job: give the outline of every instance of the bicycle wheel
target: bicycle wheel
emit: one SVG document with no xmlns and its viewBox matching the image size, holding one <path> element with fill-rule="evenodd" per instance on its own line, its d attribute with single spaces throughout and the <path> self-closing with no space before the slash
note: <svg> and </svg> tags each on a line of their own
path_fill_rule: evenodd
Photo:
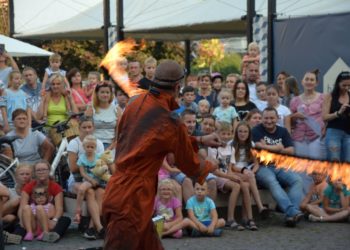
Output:
<svg viewBox="0 0 350 250">
<path fill-rule="evenodd" d="M 15 186 L 15 175 L 13 170 L 11 169 L 4 174 L 4 175 L 0 177 L 0 182 L 4 185 L 9 188 L 14 188 Z M 0 175 L 5 171 L 8 165 L 5 165 L 0 162 Z"/>
</svg>

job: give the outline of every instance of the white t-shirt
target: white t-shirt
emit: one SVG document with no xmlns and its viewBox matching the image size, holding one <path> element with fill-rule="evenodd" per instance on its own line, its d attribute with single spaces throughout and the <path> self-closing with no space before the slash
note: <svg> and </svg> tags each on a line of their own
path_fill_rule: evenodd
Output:
<svg viewBox="0 0 350 250">
<path fill-rule="evenodd" d="M 117 123 L 117 109 L 116 107 L 112 102 L 109 107 L 107 109 L 103 109 L 99 108 L 99 112 L 97 113 L 94 109 L 93 120 L 94 118 L 95 129 L 94 136 L 98 139 L 102 141 L 104 143 L 108 143 L 108 144 L 112 143 L 115 136 L 115 130 Z"/>
<path fill-rule="evenodd" d="M 260 111 L 263 111 L 267 106 L 267 101 L 263 101 L 263 100 L 258 99 L 254 102 L 257 107 Z"/>
<path fill-rule="evenodd" d="M 256 99 L 257 101 L 258 99 L 256 92 L 256 84 L 254 83 L 248 83 L 249 93 L 249 100 L 255 103 Z"/>
<path fill-rule="evenodd" d="M 220 166 L 219 167 L 220 171 L 227 173 L 230 161 L 231 156 L 234 149 L 232 145 L 232 140 L 228 142 L 225 147 L 211 148 L 210 146 L 208 149 L 208 156 L 213 158 L 219 160 L 222 165 Z"/>
<path fill-rule="evenodd" d="M 278 120 L 277 125 L 282 126 L 280 127 L 285 127 L 284 122 L 285 117 L 291 114 L 291 112 L 289 108 L 281 104 L 279 104 L 279 105 L 276 109 L 278 113 Z"/>
<path fill-rule="evenodd" d="M 239 158 L 238 162 L 235 156 L 235 148 L 233 148 L 231 157 L 230 162 L 231 163 L 235 165 L 235 167 L 240 168 L 246 167 L 247 168 L 251 170 L 253 168 L 254 164 L 252 163 L 248 164 L 246 157 L 246 150 L 244 148 L 240 149 L 239 150 Z"/>
</svg>

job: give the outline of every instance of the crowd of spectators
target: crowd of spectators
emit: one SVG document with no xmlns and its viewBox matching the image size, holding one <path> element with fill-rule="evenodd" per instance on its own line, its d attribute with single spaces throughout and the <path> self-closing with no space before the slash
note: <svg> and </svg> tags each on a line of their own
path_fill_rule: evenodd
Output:
<svg viewBox="0 0 350 250">
<path fill-rule="evenodd" d="M 319 173 L 308 174 L 278 169 L 272 164 L 263 167 L 252 153 L 253 147 L 279 153 L 330 161 L 350 162 L 350 72 L 344 71 L 338 75 L 331 93 L 321 93 L 316 90 L 319 82 L 317 70 L 305 70 L 300 89 L 296 79 L 286 72 L 277 73 L 276 84 L 260 82 L 258 49 L 254 43 L 249 45 L 248 53 L 244 58 L 242 66 L 242 76 L 232 73 L 225 77 L 218 72 L 210 74 L 189 75 L 184 83 L 177 101 L 179 108 L 174 111 L 186 126 L 189 136 L 199 137 L 216 132 L 223 144 L 220 148 L 209 148 L 199 144 L 199 154 L 216 162 L 218 169 L 207 176 L 205 184 L 195 183 L 181 171 L 170 154 L 164 160 L 159 172 L 158 196 L 154 206 L 155 215 L 161 215 L 165 220 L 162 235 L 179 238 L 187 231 L 193 237 L 206 235 L 221 236 L 223 226 L 233 230 L 259 230 L 258 226 L 253 217 L 251 196 L 262 219 L 268 219 L 271 210 L 263 204 L 259 192 L 260 187 L 269 190 L 279 209 L 285 216 L 285 224 L 293 228 L 307 213 L 309 221 L 340 221 L 349 217 L 350 192 L 340 180 L 332 180 Z M 82 235 L 88 239 L 104 238 L 104 231 L 101 209 L 105 186 L 92 171 L 99 156 L 106 150 L 113 150 L 118 142 L 118 124 L 129 100 L 128 96 L 111 82 L 101 80 L 98 72 L 90 72 L 85 82 L 78 68 L 71 69 L 67 72 L 61 68 L 62 60 L 58 54 L 51 55 L 42 83 L 34 68 L 26 67 L 20 72 L 14 59 L 4 52 L 0 57 L 0 75 L 2 84 L 0 104 L 1 112 L 1 134 L 20 136 L 14 143 L 12 153 L 7 145 L 3 145 L 3 157 L 18 157 L 20 165 L 15 168 L 16 186 L 11 189 L 0 184 L 0 219 L 4 224 L 5 242 L 18 244 L 21 240 L 31 241 L 35 239 L 54 243 L 61 238 L 71 222 L 70 218 L 63 216 L 63 191 L 79 195 L 74 220 L 77 224 L 81 222 L 81 203 L 84 198 L 91 219 Z M 78 132 L 70 141 L 67 149 L 70 175 L 65 183 L 57 183 L 49 176 L 50 166 L 57 144 L 53 138 L 55 132 L 50 128 L 53 124 L 67 120 L 69 113 L 85 112 L 83 117 L 70 123 Z M 134 60 L 119 63 L 129 72 L 130 81 L 139 82 L 140 88 L 151 89 L 157 61 L 151 57 L 142 63 Z M 226 218 L 219 218 L 215 204 L 218 192 L 226 193 L 228 211 Z M 236 216 L 235 211 L 240 194 L 242 198 L 242 213 L 239 220 Z M 32 126 L 45 122 L 47 133 L 33 131 Z M 113 175 L 114 167 L 109 165 L 107 170 Z M 188 219 L 184 217 L 182 206 L 187 212 Z"/>
</svg>

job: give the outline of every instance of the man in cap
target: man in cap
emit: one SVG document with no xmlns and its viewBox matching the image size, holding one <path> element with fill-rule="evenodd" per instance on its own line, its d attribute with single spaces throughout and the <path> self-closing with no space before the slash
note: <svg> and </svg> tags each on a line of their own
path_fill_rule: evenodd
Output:
<svg viewBox="0 0 350 250">
<path fill-rule="evenodd" d="M 210 161 L 200 159 L 197 153 L 198 149 L 197 141 L 209 146 L 220 146 L 216 135 L 212 135 L 195 138 L 187 135 L 186 127 L 171 112 L 179 107 L 175 100 L 180 88 L 180 82 L 185 78 L 183 67 L 171 60 L 166 60 L 157 67 L 153 87 L 146 93 L 133 97 L 124 112 L 118 127 L 118 143 L 116 149 L 116 157 L 115 162 L 117 169 L 107 185 L 102 208 L 106 224 L 105 249 L 111 250 L 118 249 L 164 249 L 155 230 L 152 220 L 154 202 L 157 190 L 157 184 L 158 172 L 166 155 L 172 155 L 177 166 L 188 176 L 196 178 L 203 182 L 206 175 L 215 168 Z"/>
</svg>

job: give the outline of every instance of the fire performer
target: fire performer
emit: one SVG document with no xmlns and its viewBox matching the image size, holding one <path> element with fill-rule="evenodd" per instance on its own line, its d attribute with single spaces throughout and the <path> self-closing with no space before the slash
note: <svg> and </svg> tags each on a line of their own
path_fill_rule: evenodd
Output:
<svg viewBox="0 0 350 250">
<path fill-rule="evenodd" d="M 197 153 L 197 141 L 206 145 L 217 146 L 221 145 L 216 134 L 195 138 L 189 137 L 185 126 L 171 114 L 178 107 L 175 98 L 179 92 L 180 84 L 184 77 L 184 70 L 174 61 L 166 60 L 157 67 L 155 74 L 154 86 L 148 91 L 132 98 L 124 112 L 118 127 L 118 143 L 116 149 L 116 172 L 109 181 L 103 201 L 103 214 L 107 224 L 104 249 L 112 250 L 117 249 L 163 249 L 162 245 L 152 223 L 153 206 L 157 188 L 157 175 L 164 158 L 170 154 L 180 168 L 186 175 L 198 178 L 203 181 L 206 175 L 215 168 L 210 161 L 200 159 Z"/>
</svg>

